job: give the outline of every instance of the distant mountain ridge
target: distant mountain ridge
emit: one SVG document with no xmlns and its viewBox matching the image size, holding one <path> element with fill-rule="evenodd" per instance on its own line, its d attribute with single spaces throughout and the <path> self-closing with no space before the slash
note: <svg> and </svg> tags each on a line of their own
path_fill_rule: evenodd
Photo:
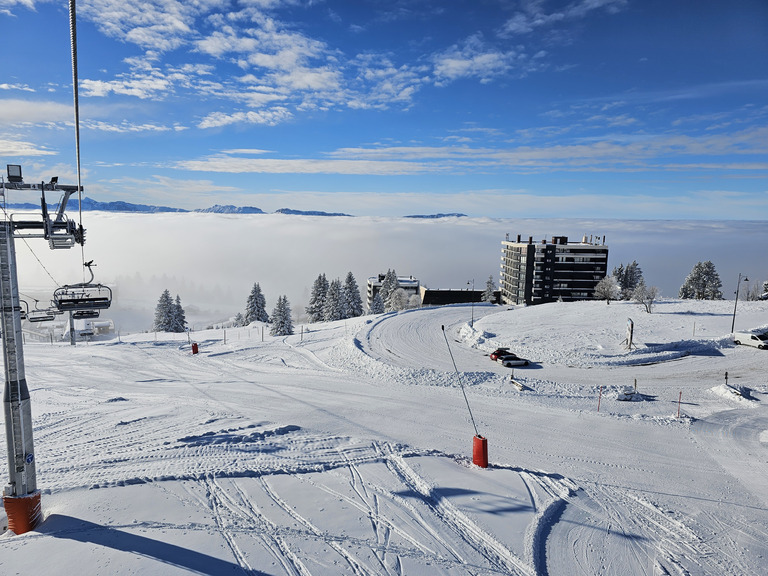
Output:
<svg viewBox="0 0 768 576">
<path fill-rule="evenodd" d="M 163 206 L 130 203 L 122 201 L 102 202 L 86 197 L 82 198 L 82 211 L 97 211 L 127 213 L 200 213 L 235 214 L 269 214 L 259 208 L 251 206 L 215 205 L 208 208 L 190 210 Z M 350 214 L 338 212 L 309 211 L 285 208 L 280 208 L 273 213 L 278 214 L 313 216 L 354 217 Z M 12 210 L 21 210 L 40 211 L 40 205 L 32 203 L 8 203 L 5 208 Z M 455 217 L 466 217 L 466 214 L 455 213 L 439 214 L 430 215 L 413 215 L 403 216 L 407 218 L 432 219 Z M 77 198 L 70 198 L 66 208 L 68 212 L 78 211 L 80 207 Z M 58 204 L 48 204 L 48 208 L 51 213 L 56 210 Z"/>
<path fill-rule="evenodd" d="M 319 211 L 304 211 L 285 208 L 282 208 L 275 211 L 275 213 L 293 215 L 325 216 L 339 216 L 350 217 L 351 215 L 343 213 L 330 213 Z"/>
<path fill-rule="evenodd" d="M 194 210 L 194 212 L 207 213 L 234 214 L 265 214 L 265 212 L 259 208 L 250 206 L 240 207 L 232 205 L 215 205 L 209 208 Z"/>
</svg>

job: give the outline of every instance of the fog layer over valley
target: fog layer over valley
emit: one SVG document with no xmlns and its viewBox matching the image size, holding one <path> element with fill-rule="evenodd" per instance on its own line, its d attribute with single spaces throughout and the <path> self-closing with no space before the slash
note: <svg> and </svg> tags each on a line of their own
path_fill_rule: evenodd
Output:
<svg viewBox="0 0 768 576">
<path fill-rule="evenodd" d="M 113 287 L 115 299 L 109 314 L 118 329 L 125 331 L 150 330 L 154 309 L 164 288 L 180 296 L 191 328 L 197 329 L 228 319 L 244 309 L 246 299 L 255 281 L 261 285 L 270 312 L 280 294 L 288 297 L 295 318 L 301 323 L 313 280 L 323 272 L 329 279 L 342 278 L 351 270 L 363 292 L 367 278 L 392 268 L 400 275 L 413 276 L 430 288 L 466 289 L 472 279 L 480 290 L 490 275 L 498 283 L 502 242 L 508 233 L 511 239 L 533 237 L 534 242 L 560 234 L 579 241 L 584 235 L 609 245 L 609 268 L 637 260 L 647 284 L 660 287 L 662 297 L 674 297 L 695 263 L 711 259 L 722 279 L 724 296 L 732 299 L 738 274 L 745 273 L 756 283 L 768 278 L 768 264 L 764 256 L 768 240 L 768 227 L 765 222 L 644 220 L 640 221 L 563 219 L 501 219 L 457 217 L 434 219 L 354 217 L 321 217 L 275 214 L 241 215 L 188 213 L 143 215 L 86 211 L 82 220 L 87 231 L 84 258 L 95 262 L 96 281 Z M 39 299 L 44 307 L 57 285 L 83 282 L 81 249 L 52 251 L 40 240 L 16 241 L 20 292 Z"/>
</svg>

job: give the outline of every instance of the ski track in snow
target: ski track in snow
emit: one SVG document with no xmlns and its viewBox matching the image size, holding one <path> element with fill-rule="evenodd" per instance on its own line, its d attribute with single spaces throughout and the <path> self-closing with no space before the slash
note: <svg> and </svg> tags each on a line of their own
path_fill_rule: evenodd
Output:
<svg viewBox="0 0 768 576">
<path fill-rule="evenodd" d="M 768 460 L 753 457 L 765 453 L 767 423 L 756 396 L 768 391 L 754 380 L 742 388 L 704 385 L 689 409 L 709 417 L 704 401 L 747 408 L 720 413 L 708 420 L 673 417 L 674 402 L 659 406 L 660 382 L 679 372 L 710 378 L 706 358 L 723 356 L 732 347 L 725 338 L 685 339 L 620 353 L 620 328 L 609 334 L 617 347 L 609 349 L 603 328 L 567 350 L 554 350 L 552 338 L 535 341 L 529 326 L 517 323 L 509 333 L 500 328 L 523 317 L 522 311 L 476 306 L 474 328 L 467 324 L 467 306 L 415 310 L 310 327 L 303 335 L 257 342 L 200 340 L 200 355 L 190 356 L 187 341 L 134 339 L 122 344 L 95 344 L 74 349 L 33 347 L 28 377 L 32 386 L 39 483 L 47 497 L 141 486 L 155 487 L 185 507 L 197 510 L 212 521 L 177 524 L 147 521 L 136 526 L 151 530 L 182 530 L 216 533 L 233 564 L 245 574 L 337 574 L 402 576 L 414 574 L 555 576 L 561 574 L 758 575 L 757 562 L 745 550 L 764 550 L 768 526 L 754 519 L 768 492 Z M 474 402 L 512 401 L 519 414 L 536 414 L 542 402 L 566 421 L 612 422 L 642 438 L 643 431 L 663 430 L 675 439 L 688 438 L 693 450 L 709 456 L 701 472 L 726 471 L 737 485 L 724 498 L 736 501 L 742 484 L 763 498 L 762 503 L 735 509 L 703 492 L 693 513 L 658 488 L 646 491 L 633 489 L 632 479 L 659 473 L 650 464 L 665 435 L 627 459 L 605 460 L 606 450 L 621 450 L 626 438 L 596 452 L 560 450 L 556 444 L 522 442 L 514 448 L 520 460 L 547 462 L 548 471 L 492 459 L 491 469 L 481 473 L 462 456 L 362 435 L 334 434 L 295 423 L 290 414 L 325 413 L 328 399 L 300 389 L 359 381 L 373 387 L 399 385 L 395 396 L 412 387 L 470 388 Z M 616 386 L 637 368 L 661 363 L 670 366 L 664 373 L 651 372 L 641 383 L 645 393 L 638 402 L 617 402 L 612 387 L 605 386 L 603 414 L 594 417 L 594 399 L 599 387 L 591 378 L 591 369 L 614 370 Z M 509 346 L 534 361 L 531 368 L 513 371 L 528 388 L 524 393 L 508 385 L 511 372 L 486 357 L 496 346 Z M 607 434 L 593 423 L 578 430 L 579 443 L 605 447 Z M 563 424 L 537 421 L 537 435 L 557 437 Z M 369 391 L 344 384 L 342 388 L 350 401 L 365 398 Z M 746 359 L 742 367 L 762 369 L 765 360 L 739 349 Z M 515 516 L 484 510 L 491 495 Z M 0 550 L 16 551 L 14 539 L 0 538 Z M 77 373 L 93 375 L 63 386 Z M 457 487 L 468 480 L 478 492 Z M 504 477 L 503 488 L 485 485 Z"/>
</svg>

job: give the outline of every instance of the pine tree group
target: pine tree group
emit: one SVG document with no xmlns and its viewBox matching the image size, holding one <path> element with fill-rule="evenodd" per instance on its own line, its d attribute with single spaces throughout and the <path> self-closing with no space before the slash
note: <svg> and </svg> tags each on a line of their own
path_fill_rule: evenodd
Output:
<svg viewBox="0 0 768 576">
<path fill-rule="evenodd" d="M 385 275 L 380 288 L 378 292 L 380 295 L 384 305 L 384 311 L 389 312 L 395 310 L 393 306 L 397 302 L 393 302 L 393 294 L 399 289 L 399 285 L 396 273 L 394 269 L 388 269 Z"/>
<path fill-rule="evenodd" d="M 632 297 L 633 293 L 637 287 L 644 283 L 642 271 L 637 262 L 634 260 L 631 264 L 623 265 L 623 263 L 613 269 L 612 275 L 615 279 L 621 293 L 621 298 L 628 300 Z"/>
<path fill-rule="evenodd" d="M 709 261 L 697 263 L 689 274 L 679 291 L 679 297 L 683 299 L 715 300 L 723 298 L 721 281 L 713 263 Z"/>
<path fill-rule="evenodd" d="M 180 296 L 178 294 L 174 302 L 171 296 L 169 290 L 166 289 L 161 295 L 156 307 L 153 328 L 154 331 L 172 332 L 184 332 L 186 328 L 185 312 L 181 304 Z"/>
<path fill-rule="evenodd" d="M 305 309 L 308 316 L 309 322 L 332 321 L 361 316 L 363 312 L 362 300 L 358 285 L 352 273 L 348 271 L 343 285 L 340 279 L 334 279 L 329 283 L 324 273 L 319 275 L 313 284 L 309 304 Z"/>
</svg>

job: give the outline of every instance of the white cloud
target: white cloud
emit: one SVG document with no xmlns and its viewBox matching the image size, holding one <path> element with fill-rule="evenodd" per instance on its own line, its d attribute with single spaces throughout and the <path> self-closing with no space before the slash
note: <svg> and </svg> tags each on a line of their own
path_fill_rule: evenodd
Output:
<svg viewBox="0 0 768 576">
<path fill-rule="evenodd" d="M 119 123 L 86 120 L 81 122 L 82 127 L 104 132 L 121 133 L 156 132 L 166 132 L 180 129 L 182 127 L 174 126 L 171 127 L 152 123 L 147 123 L 139 124 L 127 121 L 123 121 Z"/>
<path fill-rule="evenodd" d="M 248 155 L 258 155 L 270 153 L 270 150 L 254 149 L 233 149 L 229 150 L 223 150 L 222 153 L 229 155 L 233 154 Z"/>
<path fill-rule="evenodd" d="M 285 121 L 291 117 L 290 112 L 284 108 L 279 107 L 273 109 L 257 111 L 245 111 L 230 113 L 218 112 L 214 112 L 206 116 L 197 126 L 203 129 L 221 127 L 233 124 L 257 124 L 273 126 Z"/>
<path fill-rule="evenodd" d="M 228 53 L 247 53 L 257 49 L 258 42 L 255 38 L 249 37 L 238 37 L 234 28 L 230 26 L 226 26 L 222 31 L 214 31 L 210 36 L 196 41 L 197 50 L 215 57 L 221 57 Z"/>
<path fill-rule="evenodd" d="M 620 11 L 628 4 L 628 0 L 576 0 L 560 9 L 549 13 L 545 11 L 545 0 L 527 0 L 522 3 L 522 9 L 514 14 L 502 27 L 502 35 L 514 36 L 531 34 L 536 29 L 555 25 L 559 23 L 583 18 L 595 10 L 604 9 L 610 13 L 615 13 Z"/>
<path fill-rule="evenodd" d="M 24 124 L 37 124 L 71 122 L 74 117 L 72 103 L 66 105 L 50 101 L 37 101 L 13 99 L 2 99 L 0 103 L 0 126 L 12 126 Z"/>
<path fill-rule="evenodd" d="M 257 19 L 256 26 L 240 29 L 227 24 L 206 38 L 196 41 L 197 50 L 220 59 L 229 54 L 249 73 L 237 79 L 242 83 L 254 85 L 256 90 L 250 93 L 237 93 L 237 99 L 246 101 L 255 107 L 280 97 L 300 108 L 323 107 L 343 101 L 343 76 L 335 55 L 325 43 L 308 37 L 298 32 L 282 29 L 281 24 L 269 18 L 262 17 Z"/>
<path fill-rule="evenodd" d="M 315 159 L 272 159 L 219 156 L 198 160 L 190 160 L 177 163 L 176 168 L 197 171 L 203 171 L 233 173 L 309 174 L 342 174 L 365 175 L 397 175 L 425 173 L 435 169 L 417 162 L 404 161 L 353 160 Z"/>
<path fill-rule="evenodd" d="M 84 97 L 104 97 L 111 93 L 136 97 L 142 99 L 156 98 L 161 97 L 172 88 L 172 84 L 168 78 L 157 73 L 145 76 L 133 75 L 129 77 L 117 78 L 109 81 L 84 79 L 79 83 Z"/>
<path fill-rule="evenodd" d="M 5 157 L 42 156 L 56 155 L 57 152 L 49 150 L 44 147 L 41 147 L 32 143 L 20 140 L 4 139 L 0 139 L 0 156 Z"/>
<path fill-rule="evenodd" d="M 80 12 L 94 22 L 103 33 L 124 42 L 133 43 L 141 47 L 161 51 L 167 51 L 175 49 L 189 41 L 189 37 L 193 35 L 195 20 L 198 15 L 211 8 L 224 6 L 223 0 L 185 2 L 174 0 L 143 0 L 139 2 L 126 2 L 122 0 L 89 0 L 81 7 Z"/>
<path fill-rule="evenodd" d="M 434 56 L 434 72 L 438 83 L 443 83 L 466 77 L 476 77 L 483 81 L 488 81 L 509 71 L 516 60 L 520 61 L 518 55 L 512 50 L 504 52 L 486 45 L 481 35 L 477 34 L 468 38 L 460 45 L 455 45 L 441 53 Z"/>
<path fill-rule="evenodd" d="M 759 161 L 743 161 L 744 156 L 768 155 L 768 127 L 731 134 L 708 134 L 699 137 L 676 135 L 605 136 L 577 141 L 567 144 L 540 144 L 536 146 L 472 147 L 467 145 L 441 146 L 389 146 L 340 148 L 325 154 L 326 159 L 243 158 L 234 152 L 178 163 L 179 168 L 192 170 L 236 173 L 355 174 L 379 175 L 394 174 L 462 174 L 500 172 L 531 174 L 556 170 L 561 171 L 586 172 L 681 171 L 686 165 L 695 170 L 710 168 L 743 171 L 758 171 L 766 163 Z M 206 126 L 211 127 L 246 121 L 242 118 L 223 114 L 206 119 Z M 731 157 L 730 162 L 723 162 L 722 157 Z"/>
<path fill-rule="evenodd" d="M 34 89 L 25 84 L 16 84 L 0 83 L 0 90 L 15 90 L 20 91 L 35 92 Z"/>
<path fill-rule="evenodd" d="M 0 14 L 4 14 L 10 16 L 14 16 L 10 9 L 16 6 L 20 6 L 33 11 L 35 10 L 35 0 L 2 0 L 0 3 Z"/>
<path fill-rule="evenodd" d="M 429 69 L 425 66 L 395 65 L 389 57 L 378 54 L 361 54 L 350 62 L 351 67 L 357 71 L 356 80 L 356 90 L 350 90 L 350 95 L 346 105 L 352 108 L 388 108 L 394 103 L 406 105 L 410 104 L 415 94 L 427 80 Z"/>
</svg>

